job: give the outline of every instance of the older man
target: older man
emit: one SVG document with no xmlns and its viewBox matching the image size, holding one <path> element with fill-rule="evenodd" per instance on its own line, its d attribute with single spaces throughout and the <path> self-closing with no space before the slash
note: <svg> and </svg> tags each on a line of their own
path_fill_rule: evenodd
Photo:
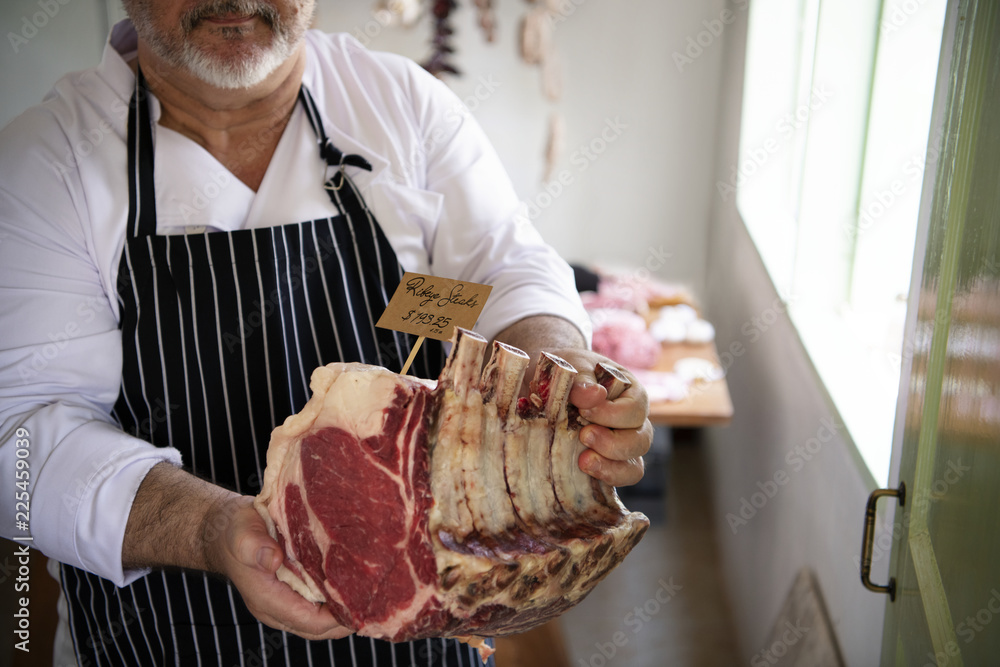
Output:
<svg viewBox="0 0 1000 667">
<path fill-rule="evenodd" d="M 307 31 L 315 10 L 313 0 L 125 0 L 130 21 L 115 26 L 100 66 L 62 79 L 46 102 L 18 118 L 0 134 L 0 400 L 2 479 L 14 479 L 14 432 L 18 428 L 30 438 L 31 533 L 36 546 L 59 562 L 75 653 L 80 664 L 386 664 L 472 664 L 468 649 L 442 640 L 393 645 L 352 636 L 325 608 L 305 601 L 274 576 L 284 555 L 249 504 L 259 488 L 270 429 L 305 403 L 311 369 L 338 359 L 399 366 L 413 340 L 372 326 L 405 269 L 494 285 L 493 295 L 480 321 L 480 331 L 528 350 L 552 349 L 582 370 L 571 399 L 593 423 L 580 436 L 591 447 L 579 461 L 583 470 L 616 486 L 638 481 L 651 436 L 645 393 L 637 387 L 611 403 L 588 372 L 600 358 L 587 350 L 583 314 L 567 267 L 518 214 L 518 200 L 486 139 L 452 94 L 406 59 L 367 51 L 348 37 Z M 441 346 L 428 346 L 414 366 L 419 374 L 434 378 L 442 361 Z M 27 531 L 6 503 L 1 524 L 6 537 Z"/>
</svg>

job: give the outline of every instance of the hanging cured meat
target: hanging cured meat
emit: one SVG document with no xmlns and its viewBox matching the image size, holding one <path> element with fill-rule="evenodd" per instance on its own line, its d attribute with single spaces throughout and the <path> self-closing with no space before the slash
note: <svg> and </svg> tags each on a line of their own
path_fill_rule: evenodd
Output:
<svg viewBox="0 0 1000 667">
<path fill-rule="evenodd" d="M 432 54 L 422 66 L 428 71 L 436 76 L 444 74 L 459 74 L 460 70 L 452 64 L 451 57 L 455 50 L 451 45 L 451 39 L 454 33 L 450 19 L 451 13 L 457 6 L 456 0 L 433 0 L 431 13 L 433 21 Z"/>
</svg>

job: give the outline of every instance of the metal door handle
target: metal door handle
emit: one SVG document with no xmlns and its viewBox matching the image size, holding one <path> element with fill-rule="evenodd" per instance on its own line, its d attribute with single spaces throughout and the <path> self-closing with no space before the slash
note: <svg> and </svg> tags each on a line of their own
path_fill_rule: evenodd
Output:
<svg viewBox="0 0 1000 667">
<path fill-rule="evenodd" d="M 877 489 L 870 494 L 866 506 L 861 558 L 861 582 L 869 590 L 879 593 L 886 593 L 890 596 L 890 600 L 894 602 L 896 589 L 896 579 L 891 576 L 887 585 L 879 585 L 872 583 L 870 579 L 876 515 L 876 505 L 879 498 L 884 497 L 897 497 L 901 507 L 905 505 L 906 488 L 905 483 L 901 481 L 898 489 Z"/>
</svg>

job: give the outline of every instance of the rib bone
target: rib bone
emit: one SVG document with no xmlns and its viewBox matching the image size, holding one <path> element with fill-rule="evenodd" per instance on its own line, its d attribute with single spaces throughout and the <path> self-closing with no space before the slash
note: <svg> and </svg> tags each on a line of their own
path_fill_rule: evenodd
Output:
<svg viewBox="0 0 1000 667">
<path fill-rule="evenodd" d="M 484 338 L 470 331 L 456 328 L 452 352 L 439 380 L 439 391 L 443 391 L 443 403 L 454 408 L 441 411 L 438 418 L 439 442 L 443 444 L 432 452 L 432 492 L 438 501 L 434 506 L 440 514 L 440 526 L 461 542 L 475 530 L 474 508 L 478 508 L 486 491 L 478 474 L 479 461 L 482 447 L 482 396 L 479 390 L 479 372 L 487 342 Z"/>
<path fill-rule="evenodd" d="M 554 355 L 543 353 L 537 364 L 528 401 L 522 402 L 518 411 L 525 428 L 515 429 L 515 437 L 509 441 L 505 461 L 507 481 L 517 514 L 535 535 L 542 535 L 563 524 L 561 508 L 556 500 L 551 475 L 553 438 L 556 424 L 566 420 L 569 394 L 576 371 L 565 361 Z"/>
<path fill-rule="evenodd" d="M 262 491 L 254 503 L 286 555 L 278 576 L 311 601 L 324 601 L 340 623 L 361 635 L 399 641 L 430 637 L 503 635 L 523 632 L 563 613 L 583 598 L 640 540 L 650 524 L 644 515 L 626 511 L 611 488 L 579 471 L 580 429 L 585 423 L 567 401 L 577 372 L 559 357 L 542 354 L 527 398 L 518 398 L 528 361 L 524 352 L 499 344 L 480 375 L 486 341 L 474 333 L 456 329 L 451 355 L 436 384 L 362 364 L 332 364 L 314 371 L 309 403 L 273 432 Z M 611 397 L 626 384 L 611 371 L 596 369 Z"/>
<path fill-rule="evenodd" d="M 481 387 L 482 442 L 478 467 L 485 493 L 473 508 L 473 520 L 482 535 L 504 535 L 515 529 L 517 520 L 504 475 L 504 441 L 510 427 L 509 417 L 516 416 L 515 412 L 518 395 L 529 360 L 529 356 L 517 348 L 495 341 L 492 356 L 483 373 Z"/>
</svg>

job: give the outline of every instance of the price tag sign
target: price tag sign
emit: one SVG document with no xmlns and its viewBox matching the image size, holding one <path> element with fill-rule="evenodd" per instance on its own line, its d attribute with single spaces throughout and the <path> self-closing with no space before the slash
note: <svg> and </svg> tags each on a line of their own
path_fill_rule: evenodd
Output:
<svg viewBox="0 0 1000 667">
<path fill-rule="evenodd" d="M 414 273 L 407 271 L 376 325 L 381 328 L 399 331 L 415 335 L 419 338 L 402 373 L 406 372 L 423 338 L 427 337 L 443 341 L 449 341 L 456 326 L 469 329 L 473 328 L 492 290 L 491 286 Z"/>
</svg>

